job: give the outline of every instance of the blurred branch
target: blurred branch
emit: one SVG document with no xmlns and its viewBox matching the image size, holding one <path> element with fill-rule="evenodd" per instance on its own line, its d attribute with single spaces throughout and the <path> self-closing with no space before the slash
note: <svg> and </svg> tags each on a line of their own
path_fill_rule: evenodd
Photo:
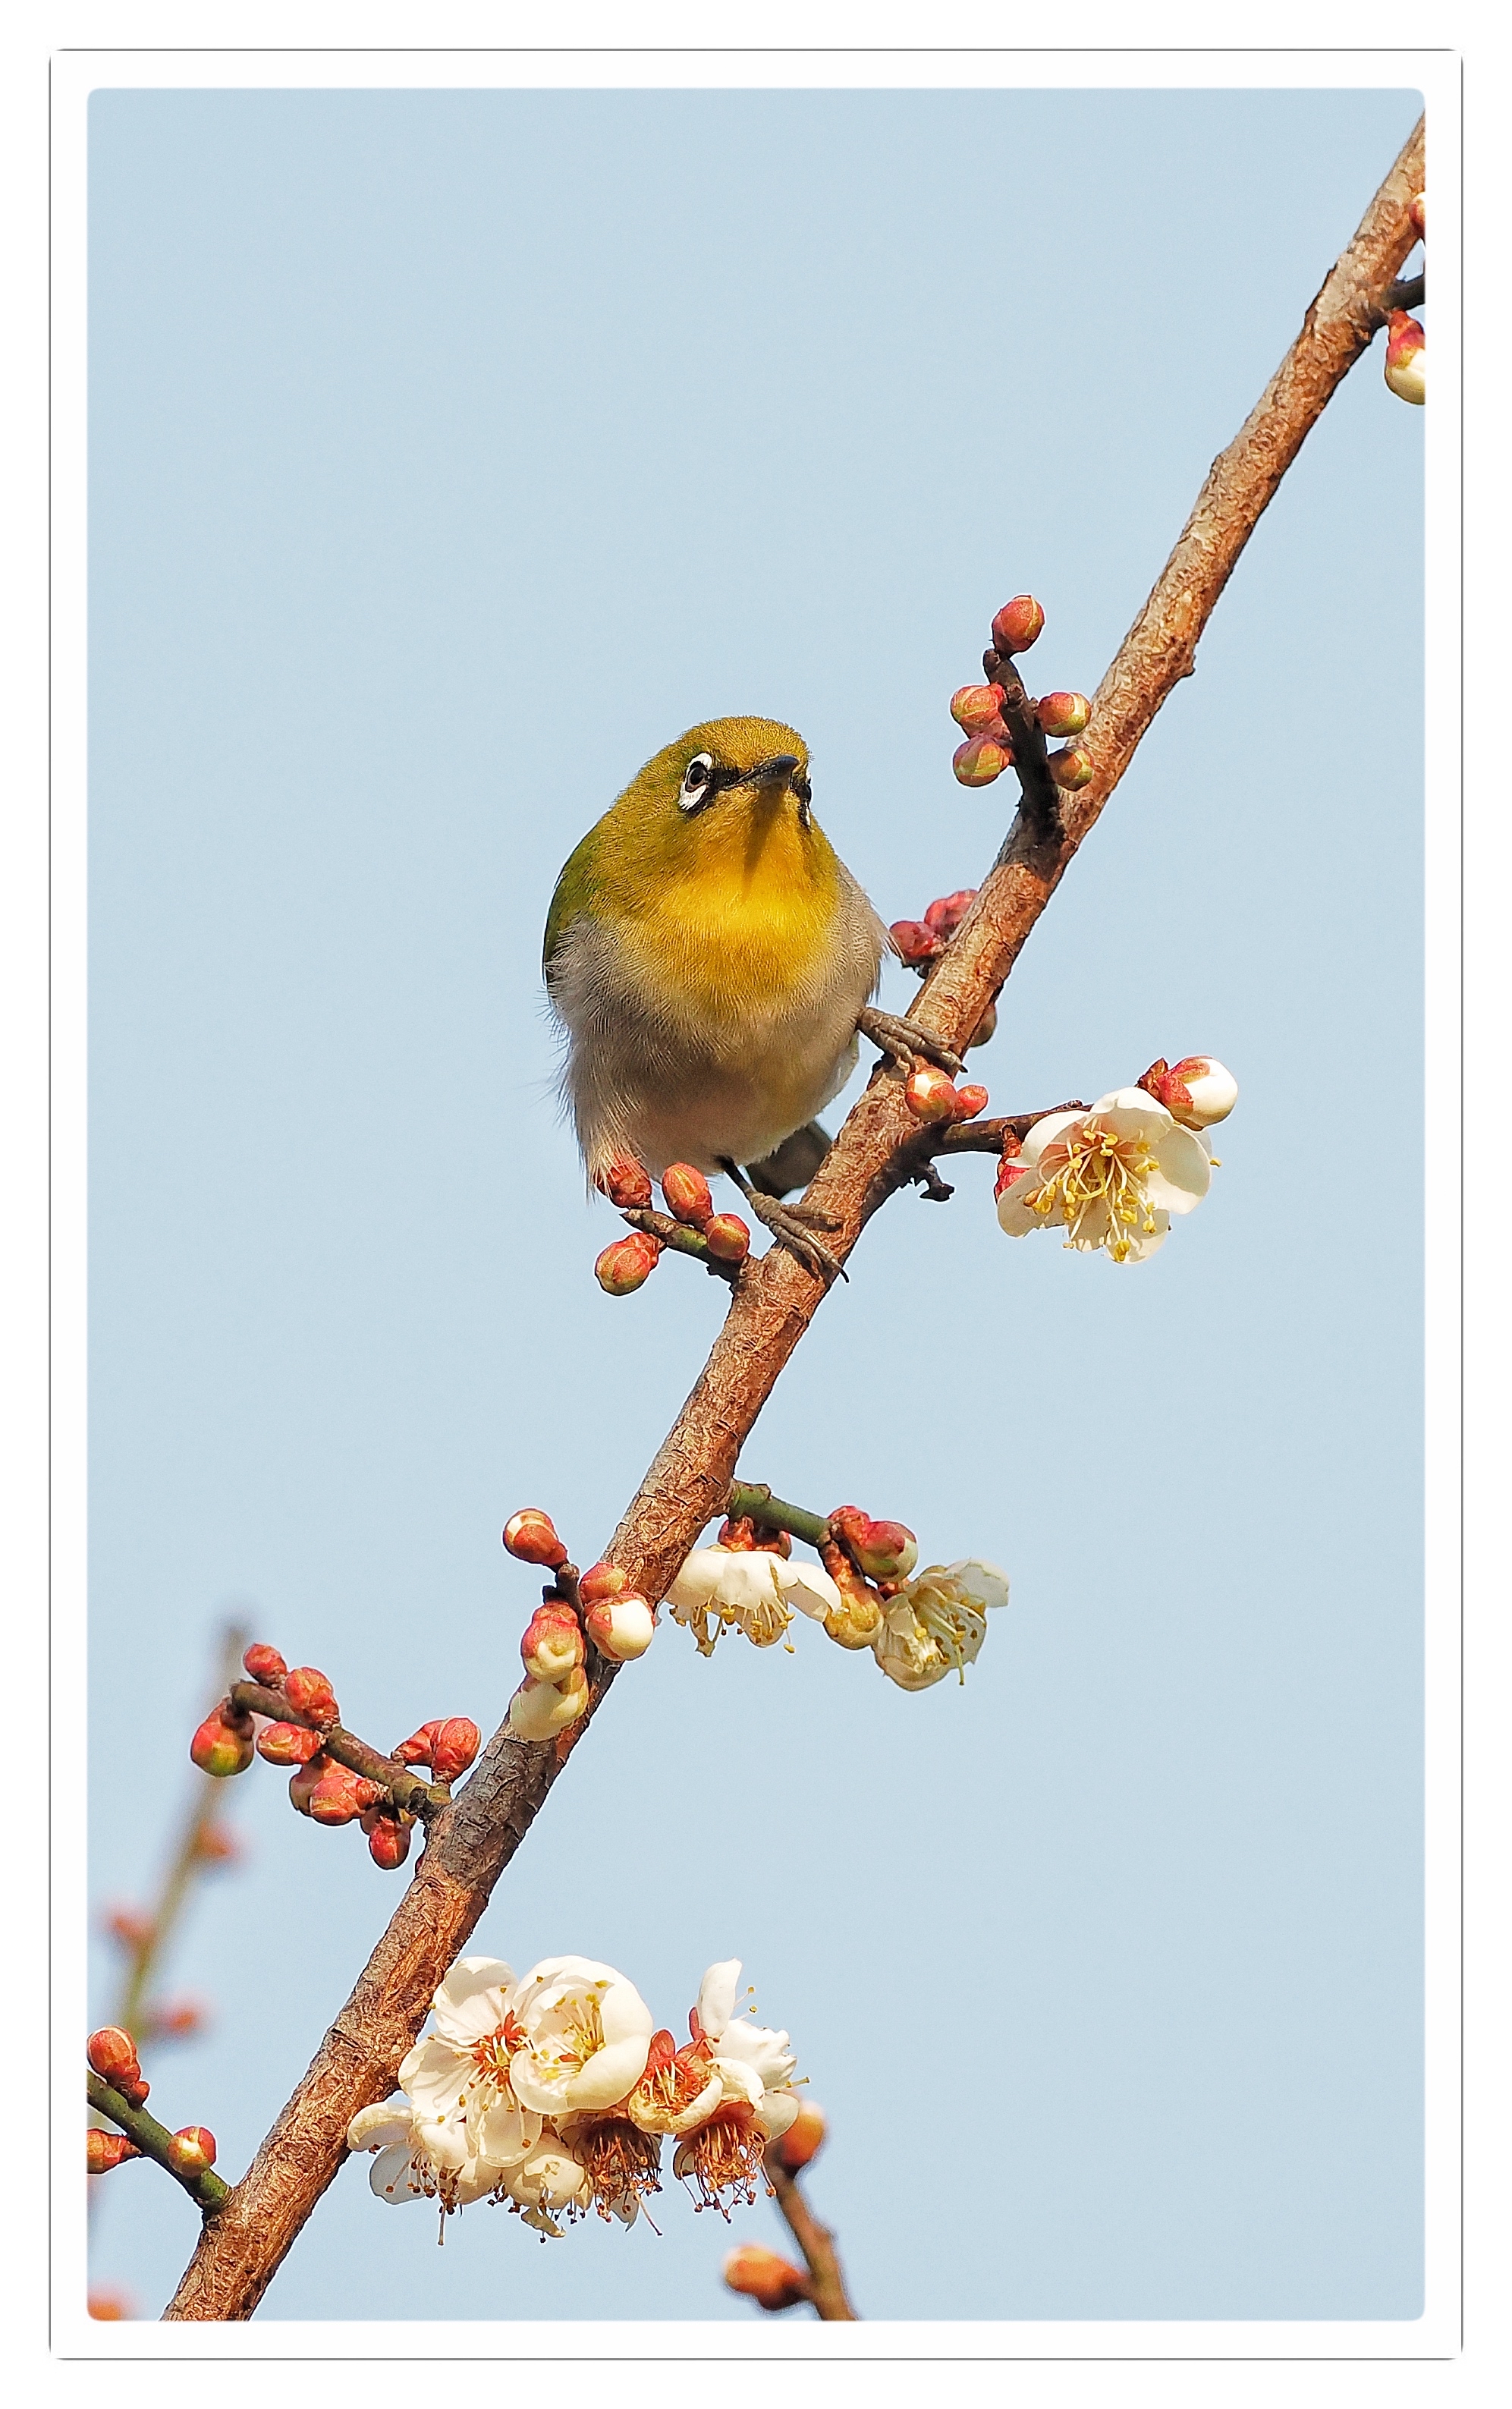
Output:
<svg viewBox="0 0 1512 2409">
<path fill-rule="evenodd" d="M 1421 120 L 1306 313 L 1302 329 L 1239 434 L 1215 462 L 1176 546 L 1098 689 L 1084 746 L 1095 763 L 1091 782 L 1061 799 L 1053 827 L 1034 827 L 1021 811 L 954 940 L 930 972 L 912 1017 L 958 1050 L 972 1038 L 1068 866 L 1176 682 L 1193 671 L 1197 641 L 1256 525 L 1332 395 L 1386 320 L 1388 291 L 1418 238 L 1408 210 L 1424 180 Z M 419 2032 L 437 1984 L 464 1947 L 500 1877 L 619 1669 L 599 1660 L 593 1670 L 587 1712 L 552 1742 L 524 1742 L 502 1724 L 460 1795 L 432 1821 L 413 1881 L 309 2069 L 222 2212 L 211 2218 L 166 2315 L 171 2319 L 246 2320 L 345 2157 L 345 2128 L 359 2109 L 390 2095 L 397 2064 Z M 605 1552 L 644 1596 L 661 1598 L 703 1527 L 725 1508 L 741 1446 L 826 1293 L 826 1283 L 780 1248 L 747 1267 L 704 1369 Z M 808 1190 L 808 1202 L 834 1217 L 833 1252 L 843 1261 L 888 1188 L 884 1175 L 914 1129 L 896 1070 L 879 1068 Z"/>
<path fill-rule="evenodd" d="M 859 2321 L 847 2295 L 832 2233 L 812 2213 L 796 2176 L 782 2166 L 772 2152 L 769 2152 L 763 2169 L 775 2193 L 779 2207 L 801 2252 L 809 2273 L 808 2295 L 821 2321 Z"/>
</svg>

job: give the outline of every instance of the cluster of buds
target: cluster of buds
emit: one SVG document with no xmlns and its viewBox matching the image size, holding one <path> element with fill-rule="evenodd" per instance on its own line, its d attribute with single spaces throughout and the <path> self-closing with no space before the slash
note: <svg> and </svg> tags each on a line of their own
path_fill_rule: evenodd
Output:
<svg viewBox="0 0 1512 2409">
<path fill-rule="evenodd" d="M 627 1572 L 603 1561 L 579 1575 L 548 1514 L 530 1507 L 512 1514 L 503 1531 L 503 1545 L 518 1560 L 546 1567 L 554 1576 L 520 1642 L 526 1679 L 511 1701 L 509 1725 L 517 1738 L 535 1742 L 549 1740 L 579 1720 L 589 1705 L 588 1646 L 612 1664 L 632 1661 L 646 1652 L 655 1633 L 651 1603 L 632 1587 Z"/>
<path fill-rule="evenodd" d="M 964 685 L 951 699 L 950 713 L 966 738 L 953 756 L 953 771 L 959 784 L 974 788 L 989 785 L 1015 762 L 1012 732 L 1003 714 L 1008 689 L 994 680 L 983 685 Z M 992 650 L 1000 665 L 1030 648 L 1044 628 L 1044 612 L 1035 598 L 1026 595 L 1014 598 L 998 612 L 992 622 Z M 1087 726 L 1091 708 L 1085 695 L 1059 689 L 1038 700 L 1026 699 L 1024 709 L 1044 736 L 1057 740 L 1079 737 Z M 1095 768 L 1086 748 L 1072 744 L 1047 756 L 1047 767 L 1057 785 L 1071 792 L 1087 784 Z"/>
<path fill-rule="evenodd" d="M 902 919 L 892 924 L 889 931 L 900 959 L 922 979 L 945 949 L 976 897 L 977 889 L 963 889 L 934 900 L 927 908 L 922 919 Z M 997 1030 L 996 1004 L 989 1003 L 968 1044 L 967 1050 L 987 1044 Z"/>
<path fill-rule="evenodd" d="M 631 1158 L 621 1158 L 601 1176 L 599 1184 L 612 1202 L 626 1215 L 650 1216 L 660 1227 L 633 1227 L 630 1235 L 609 1245 L 597 1259 L 595 1276 L 607 1293 L 617 1296 L 632 1293 L 645 1283 L 666 1247 L 701 1260 L 708 1268 L 727 1272 L 744 1261 L 752 1246 L 749 1225 L 738 1215 L 716 1212 L 707 1177 L 688 1163 L 670 1164 L 660 1181 L 667 1215 L 654 1214 L 652 1181 L 643 1167 Z"/>
<path fill-rule="evenodd" d="M 902 1086 L 906 1107 L 914 1118 L 925 1123 L 969 1120 L 981 1115 L 988 1102 L 988 1089 L 978 1082 L 958 1085 L 940 1066 L 920 1060 L 909 1072 Z"/>
<path fill-rule="evenodd" d="M 779 2148 L 801 2118 L 788 2037 L 735 2012 L 740 1961 L 713 1965 L 703 1978 L 683 2046 L 655 2020 L 629 1980 L 607 1965 L 569 1955 L 543 1960 L 519 1980 L 501 1960 L 463 1958 L 432 1999 L 433 2027 L 398 2067 L 400 2099 L 362 2111 L 348 2128 L 348 2148 L 376 2152 L 370 2187 L 390 2204 L 427 2197 L 448 2214 L 486 2197 L 508 2204 L 541 2234 L 554 2237 L 590 2210 L 632 2225 L 648 2195 L 659 2190 L 663 2144 L 674 2142 L 673 2174 L 693 2192 L 696 2206 L 727 2213 L 730 2200 L 754 2200 L 768 2150 Z"/>
</svg>

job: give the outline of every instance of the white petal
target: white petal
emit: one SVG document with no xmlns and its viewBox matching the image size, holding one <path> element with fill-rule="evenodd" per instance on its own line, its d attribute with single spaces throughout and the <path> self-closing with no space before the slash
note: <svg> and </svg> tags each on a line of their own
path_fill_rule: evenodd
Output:
<svg viewBox="0 0 1512 2409">
<path fill-rule="evenodd" d="M 1031 1167 L 1037 1164 L 1045 1147 L 1087 1117 L 1082 1112 L 1069 1111 L 1047 1115 L 1032 1124 L 1023 1139 L 1020 1157 L 1014 1160 L 1027 1160 Z"/>
<path fill-rule="evenodd" d="M 423 2152 L 439 2169 L 460 2173 L 469 2156 L 465 2129 L 454 2121 L 433 2119 L 417 2115 L 413 2127 L 411 2145 L 416 2152 Z"/>
<path fill-rule="evenodd" d="M 733 2014 L 737 1989 L 742 1963 L 737 1959 L 716 1963 L 708 1969 L 701 1982 L 696 2004 L 696 2012 L 701 2031 L 711 2039 L 719 2040 Z"/>
<path fill-rule="evenodd" d="M 469 2056 L 435 2036 L 429 2036 L 414 2047 L 401 2063 L 400 2079 L 417 2113 L 435 2119 L 454 2114 L 460 2109 L 463 2096 L 476 2072 Z"/>
<path fill-rule="evenodd" d="M 1211 1161 L 1206 1148 L 1197 1134 L 1175 1124 L 1159 1137 L 1157 1152 L 1158 1168 L 1147 1176 L 1146 1187 L 1151 1204 L 1177 1215 L 1188 1213 L 1206 1193 L 1211 1180 Z"/>
<path fill-rule="evenodd" d="M 359 2112 L 349 2124 L 346 2140 L 351 2152 L 384 2149 L 401 2144 L 408 2145 L 411 2124 L 411 2115 L 408 2101 L 402 2101 L 397 2108 L 386 2103 L 377 2103 Z"/>
<path fill-rule="evenodd" d="M 790 2049 L 788 2033 L 756 2026 L 746 2019 L 736 2018 L 727 2027 L 719 2041 L 720 2057 L 736 2059 L 754 2070 L 764 2088 L 777 2088 L 786 2084 L 797 2066 L 796 2055 Z"/>
<path fill-rule="evenodd" d="M 730 1561 L 730 1551 L 713 1547 L 693 1550 L 668 1588 L 666 1603 L 686 1608 L 703 1606 L 713 1596 Z"/>
<path fill-rule="evenodd" d="M 741 2059 L 721 2055 L 713 2059 L 713 2070 L 720 2078 L 725 2100 L 739 2104 L 758 2105 L 763 2096 L 764 2086 L 756 2070 Z"/>
<path fill-rule="evenodd" d="M 649 2052 L 650 2030 L 643 2034 L 612 2042 L 595 2053 L 565 2086 L 566 2104 L 574 2111 L 606 2108 L 618 2102 L 632 2089 L 643 2072 Z"/>
<path fill-rule="evenodd" d="M 788 1562 L 783 1565 L 779 1578 L 786 1603 L 799 1612 L 817 1620 L 843 1605 L 839 1587 L 822 1565 L 801 1560 Z"/>
<path fill-rule="evenodd" d="M 1007 1605 L 1009 1597 L 1009 1579 L 997 1566 L 981 1560 L 969 1559 L 960 1561 L 947 1568 L 946 1578 L 966 1594 L 972 1604 L 986 1611 Z"/>
<path fill-rule="evenodd" d="M 1103 1118 L 1127 1113 L 1140 1118 L 1152 1118 L 1155 1123 L 1170 1123 L 1172 1117 L 1167 1108 L 1146 1091 L 1135 1086 L 1119 1089 L 1102 1097 L 1090 1107 L 1091 1112 Z M 1134 1134 L 1133 1129 L 1120 1130 L 1119 1134 Z"/>
<path fill-rule="evenodd" d="M 434 1997 L 432 2007 L 456 2009 L 480 1991 L 497 1989 L 507 1993 L 512 1990 L 515 1979 L 512 1970 L 506 1962 L 488 1957 L 461 1957 L 454 1965 Z"/>
<path fill-rule="evenodd" d="M 787 2089 L 766 2092 L 756 2110 L 756 2122 L 770 2140 L 776 2140 L 788 2130 L 799 2115 L 800 2103 L 795 2094 Z"/>
<path fill-rule="evenodd" d="M 540 2116 L 500 2102 L 491 2107 L 481 2121 L 479 2135 L 479 2156 L 495 2167 L 510 2167 L 523 2159 L 540 2138 L 541 2124 Z"/>
<path fill-rule="evenodd" d="M 714 1603 L 738 1610 L 761 1609 L 780 1599 L 781 1591 L 776 1567 L 782 1560 L 767 1551 L 745 1551 L 730 1552 L 716 1590 Z"/>
<path fill-rule="evenodd" d="M 399 2204 L 424 2197 L 423 2189 L 414 2177 L 411 2153 L 408 2145 L 396 2145 L 384 2149 L 374 2157 L 369 2175 L 370 2187 L 379 2198 L 392 2204 Z"/>
<path fill-rule="evenodd" d="M 1058 1196 L 1049 1214 L 1037 1212 L 1024 1200 L 1037 1190 L 1034 1173 L 1030 1170 L 1004 1189 L 997 1199 L 997 1213 L 1001 1228 L 1008 1234 L 1017 1236 L 1049 1226 L 1058 1226 L 1064 1219 Z"/>
</svg>

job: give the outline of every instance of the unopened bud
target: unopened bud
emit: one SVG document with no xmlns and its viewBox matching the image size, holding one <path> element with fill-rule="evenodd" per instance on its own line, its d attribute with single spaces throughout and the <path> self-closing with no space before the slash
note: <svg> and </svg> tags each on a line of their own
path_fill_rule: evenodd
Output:
<svg viewBox="0 0 1512 2409">
<path fill-rule="evenodd" d="M 1388 386 L 1402 400 L 1420 407 L 1425 401 L 1425 338 L 1421 324 L 1403 310 L 1392 310 L 1388 319 L 1389 337 L 1384 371 Z"/>
<path fill-rule="evenodd" d="M 504 1527 L 502 1537 L 506 1550 L 519 1560 L 555 1569 L 568 1561 L 568 1551 L 558 1536 L 549 1515 L 540 1509 L 525 1508 L 512 1515 Z"/>
<path fill-rule="evenodd" d="M 86 2047 L 88 2063 L 96 2074 L 118 2088 L 139 2078 L 140 2072 L 137 2045 L 132 2036 L 122 2027 L 108 2027 L 100 2028 L 89 2036 Z"/>
<path fill-rule="evenodd" d="M 598 1184 L 613 1204 L 622 1210 L 643 1209 L 651 1205 L 653 1194 L 651 1180 L 643 1166 L 632 1158 L 620 1158 L 599 1176 Z"/>
<path fill-rule="evenodd" d="M 713 1214 L 704 1225 L 702 1233 L 709 1254 L 727 1263 L 742 1262 L 750 1252 L 751 1233 L 749 1226 L 738 1214 Z"/>
<path fill-rule="evenodd" d="M 204 2029 L 207 2019 L 205 2010 L 193 2000 L 180 2000 L 167 2003 L 153 2011 L 150 2018 L 150 2036 L 155 2040 L 183 2040 L 193 2037 Z"/>
<path fill-rule="evenodd" d="M 242 1773 L 251 1765 L 254 1752 L 250 1718 L 245 1731 L 231 1724 L 218 1709 L 198 1726 L 192 1739 L 190 1753 L 192 1760 L 200 1770 L 219 1780 Z"/>
<path fill-rule="evenodd" d="M 708 1179 L 693 1166 L 680 1162 L 670 1165 L 661 1177 L 662 1192 L 670 1212 L 679 1220 L 701 1229 L 714 1211 Z"/>
<path fill-rule="evenodd" d="M 276 1687 L 281 1683 L 287 1671 L 285 1660 L 278 1650 L 267 1645 L 257 1643 L 246 1648 L 242 1661 L 244 1669 L 252 1680 L 265 1685 Z"/>
<path fill-rule="evenodd" d="M 107 1932 L 123 1948 L 139 1949 L 152 1937 L 155 1927 L 153 1919 L 139 1911 L 126 1908 L 117 1908 L 108 1912 L 105 1920 Z"/>
<path fill-rule="evenodd" d="M 936 931 L 921 920 L 902 920 L 891 924 L 889 932 L 903 962 L 911 966 L 919 966 L 935 958 L 943 949 L 943 941 Z"/>
<path fill-rule="evenodd" d="M 1186 1127 L 1198 1130 L 1218 1123 L 1231 1112 L 1238 1097 L 1237 1081 L 1215 1057 L 1185 1058 L 1173 1066 L 1159 1059 L 1137 1083 Z"/>
<path fill-rule="evenodd" d="M 976 889 L 963 889 L 937 899 L 929 905 L 925 914 L 925 924 L 942 939 L 947 939 L 953 935 L 966 916 L 978 893 Z"/>
<path fill-rule="evenodd" d="M 904 1101 L 909 1111 L 922 1121 L 932 1121 L 956 1118 L 958 1096 L 954 1083 L 946 1072 L 935 1065 L 924 1062 L 908 1075 L 903 1087 Z"/>
<path fill-rule="evenodd" d="M 166 2154 L 175 2172 L 191 2177 L 209 2171 L 214 2165 L 217 2150 L 215 2137 L 209 2129 L 200 2125 L 176 2130 L 169 2142 Z"/>
<path fill-rule="evenodd" d="M 1426 192 L 1419 192 L 1415 196 L 1409 208 L 1409 219 L 1419 238 L 1426 240 Z"/>
<path fill-rule="evenodd" d="M 1013 764 L 1012 749 L 993 738 L 979 736 L 971 739 L 958 748 L 952 758 L 952 768 L 958 781 L 968 787 L 976 788 L 989 785 Z"/>
<path fill-rule="evenodd" d="M 310 1792 L 308 1810 L 313 1820 L 325 1826 L 339 1826 L 358 1819 L 365 1809 L 375 1804 L 383 1795 L 377 1785 L 339 1765 L 332 1765 Z"/>
<path fill-rule="evenodd" d="M 629 1576 L 624 1569 L 608 1562 L 600 1561 L 580 1575 L 579 1594 L 585 1606 L 590 1606 L 628 1591 L 630 1587 Z"/>
<path fill-rule="evenodd" d="M 562 1683 L 540 1682 L 528 1677 L 511 1700 L 508 1722 L 516 1738 L 530 1741 L 542 1741 L 553 1738 L 581 1716 L 588 1704 L 588 1683 L 581 1669 L 569 1674 Z"/>
<path fill-rule="evenodd" d="M 267 1762 L 281 1766 L 305 1765 L 319 1751 L 321 1744 L 319 1732 L 285 1722 L 270 1724 L 259 1734 L 255 1743 L 257 1753 Z"/>
<path fill-rule="evenodd" d="M 969 736 L 982 733 L 1001 723 L 1000 714 L 1005 697 L 1003 688 L 999 684 L 964 685 L 954 694 L 950 705 L 951 715 Z"/>
<path fill-rule="evenodd" d="M 308 1816 L 311 1813 L 310 1801 L 314 1792 L 331 1770 L 333 1762 L 323 1753 L 318 1753 L 294 1774 L 289 1784 L 290 1800 L 296 1811 Z"/>
<path fill-rule="evenodd" d="M 999 611 L 992 621 L 991 630 L 993 645 L 1000 656 L 1006 657 L 1030 648 L 1036 642 L 1044 625 L 1044 612 L 1033 596 L 1022 595 L 1013 599 Z"/>
<path fill-rule="evenodd" d="M 296 1712 L 317 1725 L 326 1726 L 339 1720 L 339 1709 L 333 1689 L 326 1676 L 315 1667 L 301 1666 L 291 1669 L 284 1677 L 283 1693 Z"/>
<path fill-rule="evenodd" d="M 814 2160 L 826 2138 L 828 2122 L 818 2103 L 804 2098 L 794 2122 L 778 2141 L 768 2145 L 770 2152 L 789 2173 L 796 2173 Z"/>
<path fill-rule="evenodd" d="M 766 2246 L 747 2243 L 728 2252 L 722 2270 L 727 2286 L 736 2293 L 753 2300 L 762 2310 L 776 2313 L 812 2298 L 810 2280 L 802 2271 Z"/>
<path fill-rule="evenodd" d="M 137 2146 L 124 2134 L 109 2132 L 98 2128 L 88 2128 L 87 2132 L 87 2172 L 93 2176 L 108 2171 L 128 2159 L 142 2155 Z"/>
<path fill-rule="evenodd" d="M 374 1862 L 384 1870 L 396 1870 L 404 1864 L 410 1852 L 412 1827 L 391 1814 L 376 1813 L 370 1823 L 366 1815 L 363 1819 L 369 1853 Z"/>
<path fill-rule="evenodd" d="M 599 1653 L 614 1662 L 631 1662 L 644 1653 L 655 1637 L 655 1627 L 652 1608 L 646 1597 L 632 1592 L 624 1592 L 591 1605 L 585 1616 L 587 1635 Z"/>
<path fill-rule="evenodd" d="M 917 1563 L 917 1544 L 914 1534 L 899 1522 L 872 1519 L 857 1507 L 844 1506 L 833 1509 L 827 1518 L 834 1536 L 842 1542 L 862 1573 L 874 1580 L 899 1580 L 906 1578 Z"/>
<path fill-rule="evenodd" d="M 643 1285 L 658 1262 L 662 1242 L 650 1233 L 638 1232 L 612 1243 L 602 1251 L 595 1262 L 595 1277 L 609 1295 L 619 1296 L 631 1294 Z"/>
<path fill-rule="evenodd" d="M 968 1044 L 966 1051 L 980 1047 L 989 1043 L 996 1031 L 998 1024 L 998 1012 L 995 1003 L 989 1003 L 985 1009 Z"/>
<path fill-rule="evenodd" d="M 455 1717 L 443 1720 L 437 1728 L 431 1761 L 432 1773 L 437 1782 L 451 1782 L 470 1767 L 476 1759 L 481 1743 L 481 1732 L 476 1724 L 468 1718 Z"/>
<path fill-rule="evenodd" d="M 1072 691 L 1057 691 L 1041 699 L 1035 708 L 1042 731 L 1047 736 L 1056 739 L 1078 735 L 1087 728 L 1090 714 L 1090 703 L 1084 695 Z"/>
<path fill-rule="evenodd" d="M 521 1655 L 526 1673 L 534 1680 L 547 1683 L 558 1681 L 584 1663 L 584 1646 L 582 1629 L 574 1611 L 565 1605 L 544 1604 L 536 1610 L 521 1639 Z"/>
<path fill-rule="evenodd" d="M 1083 747 L 1068 746 L 1047 756 L 1047 767 L 1057 785 L 1064 790 L 1074 791 L 1087 785 L 1095 774 L 1095 765 L 1089 753 Z"/>
<path fill-rule="evenodd" d="M 954 1118 L 962 1120 L 973 1118 L 985 1109 L 989 1100 L 988 1089 L 979 1083 L 965 1083 L 957 1087 Z"/>
<path fill-rule="evenodd" d="M 204 1862 L 228 1864 L 238 1860 L 242 1853 L 240 1844 L 233 1833 L 223 1825 L 209 1821 L 201 1826 L 196 1842 L 196 1855 Z"/>
</svg>

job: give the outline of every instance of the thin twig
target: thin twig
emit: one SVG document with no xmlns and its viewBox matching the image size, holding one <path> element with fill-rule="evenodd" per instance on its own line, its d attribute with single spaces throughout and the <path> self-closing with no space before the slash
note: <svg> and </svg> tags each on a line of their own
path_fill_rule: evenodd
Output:
<svg viewBox="0 0 1512 2409">
<path fill-rule="evenodd" d="M 847 2295 L 832 2233 L 814 2216 L 795 2176 L 778 2164 L 774 2155 L 769 2153 L 764 2171 L 776 2195 L 777 2203 L 801 2252 L 809 2272 L 808 2295 L 821 2321 L 860 2321 Z"/>
<path fill-rule="evenodd" d="M 1215 463 L 1172 555 L 1098 690 L 1086 746 L 1096 763 L 1091 783 L 1061 800 L 1058 832 L 1038 836 L 1020 814 L 953 944 L 933 969 L 912 1015 L 958 1049 L 972 1034 L 1163 701 L 1193 667 L 1198 638 L 1249 537 L 1314 422 L 1385 320 L 1384 295 L 1417 238 L 1407 210 L 1424 178 L 1421 120 L 1306 314 L 1302 330 L 1239 435 Z M 434 1820 L 415 1876 L 310 2066 L 221 2214 L 210 2221 L 166 2315 L 171 2319 L 247 2319 L 341 2162 L 350 2117 L 392 2091 L 396 2068 L 422 2027 L 434 1989 L 472 1932 L 498 1878 L 610 1687 L 618 1668 L 600 1664 L 593 1673 L 587 1711 L 554 1742 L 525 1743 L 502 1724 L 458 1797 Z M 725 1507 L 741 1445 L 826 1293 L 826 1283 L 777 1248 L 745 1271 L 705 1367 L 605 1552 L 647 1597 L 660 1598 L 703 1527 Z M 855 1107 L 807 1193 L 837 1219 L 833 1251 L 847 1257 L 871 1210 L 874 1184 L 912 1128 L 898 1078 L 880 1072 Z"/>
<path fill-rule="evenodd" d="M 230 2188 L 211 2169 L 187 2173 L 174 2164 L 169 2150 L 175 2136 L 144 2109 L 134 2105 L 91 2069 L 86 2069 L 88 2103 L 91 2108 L 116 2125 L 137 2146 L 143 2156 L 155 2160 L 190 2196 L 207 2217 L 221 2207 L 230 2195 Z"/>
<path fill-rule="evenodd" d="M 452 1801 L 448 1785 L 427 1783 L 412 1770 L 377 1750 L 338 1722 L 324 1727 L 295 1710 L 281 1692 L 246 1679 L 234 1684 L 229 1694 L 232 1706 L 241 1710 L 319 1733 L 323 1753 L 387 1792 L 395 1805 L 427 1825 Z"/>
</svg>

